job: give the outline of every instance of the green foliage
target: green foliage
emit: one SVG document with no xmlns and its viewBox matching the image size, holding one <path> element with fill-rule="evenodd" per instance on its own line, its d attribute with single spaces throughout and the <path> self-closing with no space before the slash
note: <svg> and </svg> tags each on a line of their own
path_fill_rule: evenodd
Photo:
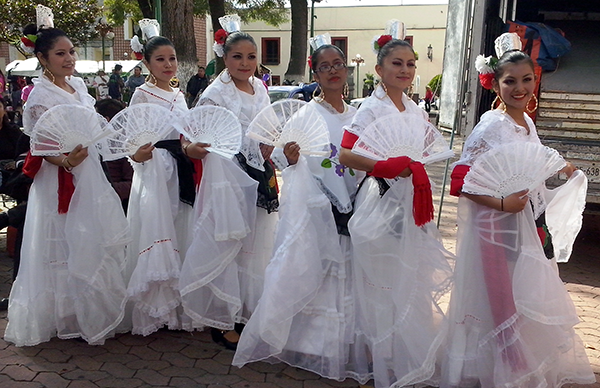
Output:
<svg viewBox="0 0 600 388">
<path fill-rule="evenodd" d="M 105 10 L 108 22 L 111 25 L 123 25 L 127 16 L 131 16 L 134 21 L 142 20 L 143 16 L 137 1 L 135 0 L 104 0 L 104 10 Z"/>
<path fill-rule="evenodd" d="M 434 94 L 435 95 L 439 97 L 441 95 L 442 79 L 442 74 L 437 74 L 439 75 L 434 76 L 427 85 L 428 86 L 430 87 Z"/>
<path fill-rule="evenodd" d="M 363 81 L 363 88 L 370 90 L 374 90 L 379 81 L 375 79 L 375 78 L 374 74 L 370 73 L 366 73 L 364 78 Z"/>
<path fill-rule="evenodd" d="M 85 43 L 97 34 L 93 27 L 98 17 L 101 17 L 101 10 L 96 0 L 0 0 L 0 41 L 4 41 L 13 45 L 20 51 L 19 41 L 22 35 L 22 28 L 29 24 L 36 23 L 36 14 L 35 9 L 38 3 L 51 8 L 53 10 L 55 27 L 63 30 L 75 45 Z"/>
<path fill-rule="evenodd" d="M 283 0 L 225 0 L 225 10 L 226 14 L 238 13 L 243 22 L 248 22 L 261 20 L 270 25 L 277 26 L 288 20 L 287 10 L 285 8 L 286 2 Z M 210 14 L 208 0 L 194 0 L 194 15 L 203 16 Z"/>
</svg>

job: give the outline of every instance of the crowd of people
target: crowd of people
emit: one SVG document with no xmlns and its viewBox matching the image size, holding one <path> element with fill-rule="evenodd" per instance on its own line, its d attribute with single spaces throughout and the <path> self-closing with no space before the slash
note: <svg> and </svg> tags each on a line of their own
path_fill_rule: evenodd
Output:
<svg viewBox="0 0 600 388">
<path fill-rule="evenodd" d="M 53 338 L 80 338 L 97 346 L 121 331 L 146 336 L 162 328 L 191 331 L 209 328 L 214 341 L 236 352 L 232 364 L 239 366 L 255 361 L 282 362 L 340 381 L 349 378 L 383 388 L 423 384 L 446 387 L 561 387 L 564 383 L 595 383 L 582 343 L 572 328 L 578 321 L 575 309 L 558 274 L 552 251 L 544 250 L 535 225 L 552 204 L 543 186 L 497 198 L 463 189 L 470 170 L 483 155 L 508 142 L 540 144 L 533 121 L 525 114 L 536 85 L 532 59 L 518 49 L 503 52 L 494 70 L 493 87 L 501 103 L 482 116 L 453 172 L 452 193 L 460 196 L 458 250 L 456 256 L 445 249 L 434 223 L 430 181 L 421 159 L 402 154 L 373 159 L 357 152 L 376 123 L 387 118 L 391 130 L 409 131 L 424 140 L 423 148 L 448 156 L 448 147 L 428 121 L 428 115 L 404 94 L 415 76 L 416 54 L 402 36 L 384 34 L 377 42 L 377 72 L 382 82 L 357 111 L 343 100 L 348 72 L 345 54 L 329 42 L 316 42 L 309 64 L 319 86 L 308 106 L 323 116 L 331 142 L 328 156 L 305 156 L 298 142 L 289 141 L 280 149 L 243 136 L 241 150 L 231 161 L 210 151 L 211 144 L 191 141 L 174 130 L 157 143 L 144 144 L 126 159 L 105 164 L 94 147 L 77 146 L 68 153 L 51 156 L 27 155 L 22 172 L 32 180 L 24 223 L 21 262 L 10 295 L 5 340 L 18 346 L 33 346 Z M 123 84 L 117 66 L 111 76 L 97 75 L 111 99 L 94 100 L 80 78 L 74 77 L 75 51 L 70 39 L 60 29 L 29 25 L 23 33 L 37 36 L 34 51 L 43 68 L 24 109 L 24 136 L 35 136 L 38 119 L 49 109 L 66 104 L 94 108 L 109 121 L 126 106 L 118 101 L 123 85 L 135 88 L 130 105 L 147 104 L 182 117 L 191 106 L 219 106 L 235 114 L 244 133 L 261 110 L 270 104 L 265 83 L 254 76 L 259 61 L 254 37 L 240 30 L 238 18 L 227 16 L 214 51 L 224 59 L 225 69 L 208 85 L 202 67 L 188 84 L 187 96 L 171 84 L 178 65 L 174 45 L 151 23 L 144 26 L 143 58 L 150 75 L 142 81 L 140 73 Z M 571 177 L 561 190 L 574 190 L 581 177 L 568 162 L 561 171 Z M 14 128 L 2 124 L 0 131 L 20 153 Z M 441 309 L 439 297 L 452 289 L 449 311 Z M 283 184 L 280 194 L 275 170 L 282 170 Z M 10 221 L 2 215 L 0 228 Z"/>
</svg>

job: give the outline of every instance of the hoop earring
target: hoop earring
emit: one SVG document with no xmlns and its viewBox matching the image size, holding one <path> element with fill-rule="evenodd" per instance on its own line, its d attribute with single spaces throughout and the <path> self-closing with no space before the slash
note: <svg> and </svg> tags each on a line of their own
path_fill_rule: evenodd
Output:
<svg viewBox="0 0 600 388">
<path fill-rule="evenodd" d="M 55 77 L 52 72 L 45 68 L 43 72 L 43 75 L 54 84 L 55 82 Z"/>
<path fill-rule="evenodd" d="M 146 78 L 145 82 L 149 84 L 149 86 L 153 87 L 156 86 L 156 81 L 157 81 L 154 75 L 150 72 L 148 76 Z"/>
<path fill-rule="evenodd" d="M 179 86 L 179 79 L 177 77 L 173 77 L 169 82 L 169 86 L 172 88 L 178 88 Z"/>
<path fill-rule="evenodd" d="M 537 110 L 538 106 L 538 100 L 535 94 L 533 94 L 532 97 L 534 99 L 535 103 L 535 105 L 533 109 L 529 109 L 529 105 L 531 100 L 531 97 L 527 104 L 526 109 L 527 113 L 532 114 Z"/>
<path fill-rule="evenodd" d="M 383 81 L 379 83 L 379 84 L 384 91 L 385 93 L 385 95 L 381 97 L 377 96 L 376 93 L 374 93 L 377 98 L 381 100 L 388 96 L 388 92 L 387 88 L 383 82 Z"/>
<path fill-rule="evenodd" d="M 496 109 L 496 105 L 497 101 L 500 101 L 500 103 L 503 107 L 503 112 L 506 112 L 506 106 L 504 103 L 504 102 L 499 95 L 496 95 L 496 96 L 491 105 L 491 110 L 492 110 Z"/>
<path fill-rule="evenodd" d="M 320 84 L 318 84 L 318 86 L 314 89 L 312 93 L 312 97 L 316 102 L 321 103 L 323 100 L 324 102 L 325 95 L 324 91 L 322 89 Z M 317 90 L 319 90 L 319 94 L 316 94 Z"/>
<path fill-rule="evenodd" d="M 343 89 L 342 95 L 344 99 L 348 98 L 349 94 L 349 86 L 347 82 L 346 82 Z"/>
<path fill-rule="evenodd" d="M 226 67 L 225 69 L 223 69 L 221 73 L 220 73 L 218 77 L 224 84 L 228 84 L 232 82 L 234 80 Z M 224 80 L 222 76 L 224 75 L 222 74 L 226 74 L 228 75 L 230 79 L 227 81 Z"/>
</svg>

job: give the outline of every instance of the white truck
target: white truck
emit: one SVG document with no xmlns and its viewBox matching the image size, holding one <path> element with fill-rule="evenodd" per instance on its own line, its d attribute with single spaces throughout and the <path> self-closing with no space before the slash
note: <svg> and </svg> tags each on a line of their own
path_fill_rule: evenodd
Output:
<svg viewBox="0 0 600 388">
<path fill-rule="evenodd" d="M 439 125 L 460 135 L 468 135 L 484 112 L 489 109 L 493 96 L 479 85 L 478 76 L 474 66 L 475 57 L 479 54 L 489 55 L 493 53 L 493 40 L 504 31 L 506 21 L 539 22 L 554 28 L 560 28 L 572 46 L 570 52 L 558 59 L 556 71 L 542 73 L 540 88 L 539 106 L 536 121 L 538 132 L 543 143 L 558 150 L 566 159 L 571 161 L 586 174 L 589 180 L 588 199 L 588 210 L 600 210 L 600 0 L 575 1 L 553 0 L 449 0 L 442 88 L 440 103 Z"/>
</svg>

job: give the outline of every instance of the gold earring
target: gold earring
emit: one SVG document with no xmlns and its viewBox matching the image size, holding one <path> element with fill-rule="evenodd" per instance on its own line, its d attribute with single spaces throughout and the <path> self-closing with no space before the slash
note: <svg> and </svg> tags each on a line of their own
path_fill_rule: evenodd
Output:
<svg viewBox="0 0 600 388">
<path fill-rule="evenodd" d="M 147 76 L 145 81 L 150 85 L 148 86 L 156 86 L 156 81 L 157 81 L 154 75 L 150 72 L 148 76 Z"/>
<path fill-rule="evenodd" d="M 44 74 L 48 80 L 49 80 L 53 83 L 55 83 L 55 77 L 52 72 L 45 68 L 43 72 L 43 76 Z"/>
<path fill-rule="evenodd" d="M 179 87 L 179 79 L 177 77 L 173 77 L 169 82 L 169 86 L 173 88 L 175 88 Z"/>
<path fill-rule="evenodd" d="M 345 83 L 342 94 L 344 99 L 348 98 L 349 94 L 349 87 L 348 83 Z"/>
<path fill-rule="evenodd" d="M 319 83 L 315 89 L 314 89 L 312 93 L 312 97 L 316 102 L 320 103 L 324 100 L 325 94 L 323 90 L 322 89 L 320 84 Z M 316 94 L 317 90 L 319 90 L 319 94 Z"/>
<path fill-rule="evenodd" d="M 384 90 L 385 94 L 383 97 L 380 97 L 378 96 L 374 93 L 375 94 L 377 98 L 381 100 L 385 98 L 388 94 L 387 88 L 383 82 L 382 80 L 379 84 L 379 86 L 380 84 L 383 90 Z"/>
<path fill-rule="evenodd" d="M 504 102 L 499 95 L 496 95 L 496 96 L 491 105 L 491 110 L 497 109 L 496 108 L 496 104 L 499 100 L 500 102 L 500 103 L 503 107 L 503 112 L 506 112 L 506 106 L 504 103 Z"/>
<path fill-rule="evenodd" d="M 232 82 L 233 80 L 230 73 L 229 72 L 227 68 L 223 69 L 221 73 L 220 73 L 218 77 L 224 84 L 228 84 Z M 226 74 L 229 76 L 229 80 L 227 81 L 224 80 L 223 77 L 224 74 Z"/>
<path fill-rule="evenodd" d="M 537 110 L 538 106 L 538 100 L 535 94 L 532 94 L 532 96 L 528 102 L 526 108 L 527 113 L 532 114 Z M 529 105 L 531 100 L 531 98 L 533 98 L 535 102 L 535 105 L 533 109 L 529 109 Z"/>
</svg>

